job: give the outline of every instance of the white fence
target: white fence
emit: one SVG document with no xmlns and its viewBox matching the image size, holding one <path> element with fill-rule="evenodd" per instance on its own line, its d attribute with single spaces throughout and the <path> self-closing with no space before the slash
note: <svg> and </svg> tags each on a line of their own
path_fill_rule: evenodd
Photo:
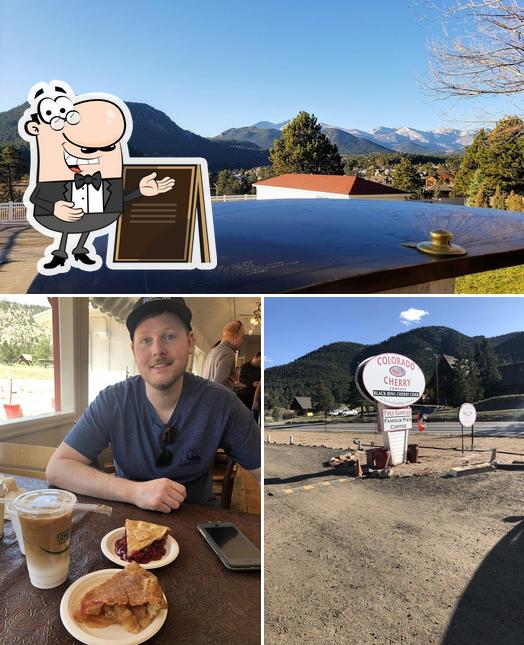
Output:
<svg viewBox="0 0 524 645">
<path fill-rule="evenodd" d="M 26 209 L 24 204 L 20 202 L 8 202 L 6 203 L 0 203 L 0 223 L 26 223 Z"/>
<path fill-rule="evenodd" d="M 223 201 L 223 202 L 230 201 L 240 201 L 255 200 L 257 195 L 249 194 L 244 195 L 228 195 L 212 196 L 211 199 L 212 202 Z"/>
</svg>

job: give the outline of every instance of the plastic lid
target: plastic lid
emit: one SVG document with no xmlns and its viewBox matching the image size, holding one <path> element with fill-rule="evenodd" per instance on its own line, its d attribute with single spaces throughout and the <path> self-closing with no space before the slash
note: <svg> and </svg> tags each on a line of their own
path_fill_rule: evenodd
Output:
<svg viewBox="0 0 524 645">
<path fill-rule="evenodd" d="M 35 516 L 52 514 L 55 512 L 60 512 L 77 502 L 77 497 L 72 493 L 57 489 L 39 489 L 41 490 L 32 491 L 25 493 L 15 499 L 13 505 L 14 509 L 17 513 Z"/>
</svg>

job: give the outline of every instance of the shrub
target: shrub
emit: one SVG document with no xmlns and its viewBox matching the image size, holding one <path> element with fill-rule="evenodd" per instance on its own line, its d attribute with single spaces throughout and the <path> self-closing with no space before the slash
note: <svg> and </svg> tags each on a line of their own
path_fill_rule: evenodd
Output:
<svg viewBox="0 0 524 645">
<path fill-rule="evenodd" d="M 516 192 L 512 191 L 506 199 L 506 206 L 507 210 L 520 212 L 524 211 L 524 198 L 520 195 L 514 193 Z"/>
</svg>

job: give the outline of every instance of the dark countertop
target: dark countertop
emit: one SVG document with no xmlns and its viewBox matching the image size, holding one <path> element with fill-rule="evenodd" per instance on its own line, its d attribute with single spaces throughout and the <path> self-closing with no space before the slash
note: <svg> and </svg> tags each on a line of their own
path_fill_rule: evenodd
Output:
<svg viewBox="0 0 524 645">
<path fill-rule="evenodd" d="M 139 271 L 109 270 L 105 266 L 95 273 L 72 269 L 67 273 L 51 277 L 37 276 L 28 291 L 35 293 L 74 293 L 83 294 L 106 293 L 272 293 L 289 292 L 332 293 L 370 293 L 524 263 L 524 213 L 419 202 L 319 199 L 265 200 L 213 204 L 214 222 L 219 266 L 212 270 L 174 271 L 159 270 Z M 464 247 L 468 254 L 462 257 L 436 258 L 402 245 L 406 242 L 428 241 L 432 229 L 448 229 L 454 234 L 453 242 Z M 96 250 L 105 258 L 107 235 L 95 239 Z"/>
</svg>

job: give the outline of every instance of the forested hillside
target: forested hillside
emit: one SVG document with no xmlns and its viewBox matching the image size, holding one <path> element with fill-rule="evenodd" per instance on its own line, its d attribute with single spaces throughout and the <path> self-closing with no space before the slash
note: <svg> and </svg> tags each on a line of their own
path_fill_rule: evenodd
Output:
<svg viewBox="0 0 524 645">
<path fill-rule="evenodd" d="M 52 355 L 51 346 L 51 333 L 49 329 L 35 323 L 34 315 L 46 310 L 46 307 L 38 305 L 24 305 L 8 301 L 0 301 L 0 363 L 14 364 L 22 354 L 30 354 L 35 363 L 49 361 Z"/>
<path fill-rule="evenodd" d="M 450 328 L 439 326 L 430 326 L 414 329 L 394 336 L 374 345 L 366 345 L 348 342 L 339 342 L 321 347 L 288 364 L 265 369 L 265 395 L 266 407 L 277 406 L 288 407 L 294 396 L 312 396 L 314 400 L 319 388 L 325 388 L 331 393 L 336 403 L 350 403 L 359 397 L 355 392 L 354 375 L 358 364 L 367 357 L 385 352 L 393 352 L 405 355 L 414 360 L 422 369 L 427 381 L 431 376 L 435 368 L 436 357 L 446 354 L 460 359 L 473 360 L 483 337 L 470 337 Z M 524 332 L 517 332 L 486 340 L 494 353 L 496 361 L 499 365 L 524 361 Z"/>
</svg>

